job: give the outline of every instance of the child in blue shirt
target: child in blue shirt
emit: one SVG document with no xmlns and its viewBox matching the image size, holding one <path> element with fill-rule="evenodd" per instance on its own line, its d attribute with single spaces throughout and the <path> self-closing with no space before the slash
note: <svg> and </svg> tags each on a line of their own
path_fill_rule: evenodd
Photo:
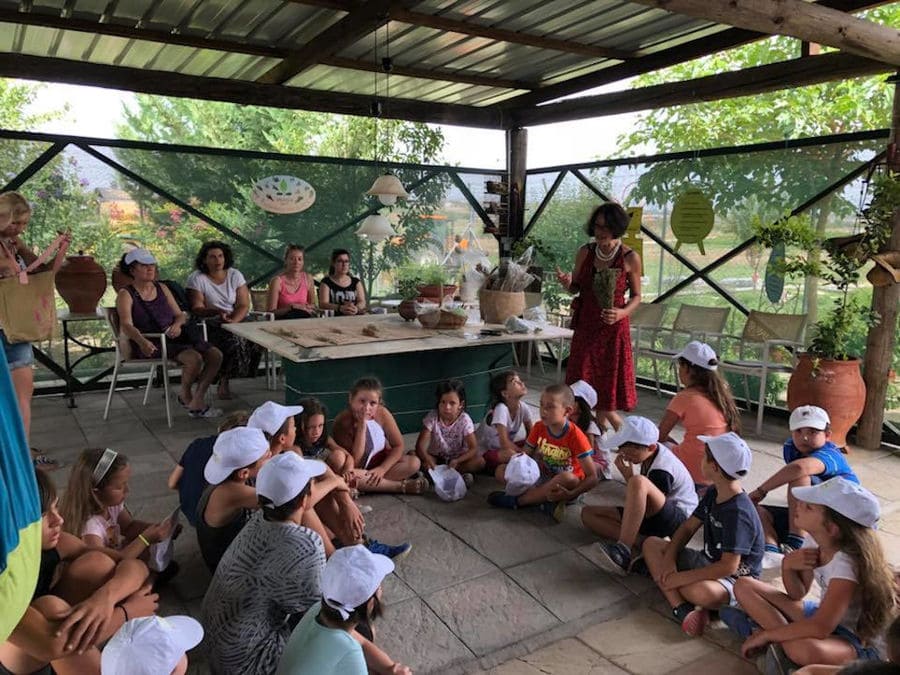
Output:
<svg viewBox="0 0 900 675">
<path fill-rule="evenodd" d="M 795 523 L 796 500 L 788 489 L 788 507 L 764 506 L 759 503 L 774 489 L 788 484 L 789 488 L 815 485 L 835 477 L 841 477 L 858 484 L 859 480 L 847 462 L 841 450 L 831 441 L 830 418 L 825 410 L 817 406 L 808 405 L 795 408 L 788 419 L 792 437 L 783 445 L 783 456 L 786 465 L 762 483 L 750 494 L 762 521 L 766 538 L 766 554 L 763 566 L 767 568 L 780 566 L 782 553 L 798 549 L 803 545 L 805 534 Z"/>
<path fill-rule="evenodd" d="M 712 484 L 705 493 L 693 515 L 676 530 L 669 541 L 658 537 L 648 537 L 643 544 L 644 559 L 651 575 L 672 608 L 673 615 L 688 636 L 701 635 L 709 621 L 709 610 L 734 604 L 734 586 L 738 578 L 744 576 L 759 577 L 764 547 L 762 526 L 753 504 L 740 485 L 740 478 L 746 475 L 751 465 L 751 451 L 744 441 L 732 431 L 718 436 L 697 436 L 706 445 L 701 465 L 702 476 Z M 703 526 L 703 550 L 685 548 L 694 533 Z"/>
</svg>

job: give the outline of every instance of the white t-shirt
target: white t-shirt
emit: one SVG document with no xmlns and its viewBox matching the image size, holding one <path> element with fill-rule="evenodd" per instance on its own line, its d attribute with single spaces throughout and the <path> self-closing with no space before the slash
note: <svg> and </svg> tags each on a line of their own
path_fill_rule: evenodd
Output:
<svg viewBox="0 0 900 675">
<path fill-rule="evenodd" d="M 857 582 L 856 566 L 852 558 L 843 551 L 838 551 L 827 564 L 813 569 L 813 576 L 820 589 L 820 600 L 824 597 L 828 585 L 832 579 L 844 579 Z M 855 631 L 861 612 L 861 590 L 858 586 L 840 623 L 851 630 Z M 807 536 L 803 544 L 803 548 L 819 548 L 813 537 Z"/>
<path fill-rule="evenodd" d="M 198 291 L 204 295 L 206 308 L 215 308 L 227 312 L 233 311 L 236 300 L 237 289 L 246 285 L 246 281 L 241 272 L 234 268 L 228 268 L 226 272 L 226 280 L 221 284 L 215 284 L 209 276 L 197 270 L 190 274 L 186 282 L 186 288 Z"/>
<path fill-rule="evenodd" d="M 526 423 L 534 424 L 534 414 L 527 403 L 521 400 L 515 417 L 512 417 L 508 406 L 504 403 L 498 403 L 479 426 L 477 432 L 481 452 L 490 449 L 500 449 L 500 444 L 499 436 L 494 425 L 501 424 L 506 427 L 510 440 L 515 440 L 516 436 Z"/>
<path fill-rule="evenodd" d="M 435 456 L 451 460 L 465 453 L 468 449 L 466 438 L 475 431 L 474 423 L 468 413 L 462 412 L 456 420 L 449 425 L 445 425 L 440 419 L 437 411 L 430 411 L 423 420 L 423 427 L 431 433 L 430 442 L 428 453 Z"/>
<path fill-rule="evenodd" d="M 118 521 L 119 516 L 125 508 L 124 503 L 117 506 L 108 507 L 108 517 L 101 514 L 95 515 L 87 520 L 82 530 L 82 538 L 86 535 L 93 535 L 100 538 L 102 546 L 117 550 L 121 548 L 124 543 Z"/>
</svg>

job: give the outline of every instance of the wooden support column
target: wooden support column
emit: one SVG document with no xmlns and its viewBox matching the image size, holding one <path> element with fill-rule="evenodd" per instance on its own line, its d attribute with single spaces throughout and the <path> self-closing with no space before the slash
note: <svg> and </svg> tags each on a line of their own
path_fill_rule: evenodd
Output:
<svg viewBox="0 0 900 675">
<path fill-rule="evenodd" d="M 898 319 L 898 308 L 900 304 L 900 284 L 895 283 L 887 286 L 873 288 L 872 309 L 881 316 L 880 323 L 868 332 L 863 368 L 867 391 L 865 409 L 858 425 L 856 439 L 858 445 L 868 449 L 876 449 L 880 446 L 883 428 L 888 380 L 888 374 L 891 369 L 894 345 L 897 339 Z M 900 139 L 900 72 L 891 79 L 894 84 L 893 114 L 889 146 Z M 892 236 L 882 250 L 900 250 L 900 209 L 894 212 Z"/>
<path fill-rule="evenodd" d="M 507 168 L 507 182 L 509 186 L 508 205 L 508 223 L 506 235 L 501 238 L 500 245 L 500 256 L 509 256 L 514 242 L 524 237 L 525 227 L 524 221 L 527 150 L 527 130 L 521 127 L 506 130 Z"/>
</svg>

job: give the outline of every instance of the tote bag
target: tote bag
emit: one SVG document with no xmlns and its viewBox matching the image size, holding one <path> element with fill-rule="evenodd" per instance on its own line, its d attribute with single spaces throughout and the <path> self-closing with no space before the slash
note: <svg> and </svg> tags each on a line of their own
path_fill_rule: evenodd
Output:
<svg viewBox="0 0 900 675">
<path fill-rule="evenodd" d="M 52 335 L 56 324 L 55 287 L 54 281 L 56 269 L 63 260 L 69 241 L 61 235 L 33 262 L 16 276 L 0 280 L 0 327 L 4 332 L 9 343 L 32 342 L 49 339 Z M 53 269 L 31 274 L 33 270 L 45 263 L 57 246 L 59 246 L 57 262 Z"/>
</svg>

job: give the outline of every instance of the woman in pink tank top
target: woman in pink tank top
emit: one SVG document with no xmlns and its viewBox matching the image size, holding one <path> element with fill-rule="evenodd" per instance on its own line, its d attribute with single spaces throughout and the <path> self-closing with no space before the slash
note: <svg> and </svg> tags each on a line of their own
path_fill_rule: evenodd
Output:
<svg viewBox="0 0 900 675">
<path fill-rule="evenodd" d="M 304 247 L 290 243 L 286 249 L 284 258 L 285 266 L 283 274 L 273 278 L 268 288 L 267 305 L 267 311 L 275 313 L 276 319 L 308 318 L 316 315 L 316 299 L 314 281 L 311 275 L 304 271 Z"/>
</svg>

